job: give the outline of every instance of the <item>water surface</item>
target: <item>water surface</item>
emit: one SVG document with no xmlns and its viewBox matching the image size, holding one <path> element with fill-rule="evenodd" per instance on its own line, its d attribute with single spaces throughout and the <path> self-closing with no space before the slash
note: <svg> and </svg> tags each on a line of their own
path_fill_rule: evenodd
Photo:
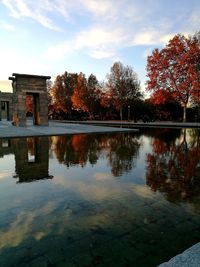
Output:
<svg viewBox="0 0 200 267">
<path fill-rule="evenodd" d="M 33 267 L 48 266 L 79 266 L 83 267 L 100 266 L 155 266 L 181 252 L 190 246 L 200 241 L 200 134 L 198 130 L 186 129 L 181 130 L 160 129 L 156 130 L 147 130 L 142 133 L 87 134 L 63 136 L 7 139 L 0 139 L 0 267 L 20 267 L 29 266 Z"/>
</svg>

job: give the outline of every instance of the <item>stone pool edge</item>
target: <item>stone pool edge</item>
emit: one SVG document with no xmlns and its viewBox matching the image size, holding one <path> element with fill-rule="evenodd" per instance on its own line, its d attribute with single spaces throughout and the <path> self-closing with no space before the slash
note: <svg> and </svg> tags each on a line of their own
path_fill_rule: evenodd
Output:
<svg viewBox="0 0 200 267">
<path fill-rule="evenodd" d="M 165 262 L 157 266 L 158 267 L 196 267 L 200 266 L 200 242 L 187 249 L 182 253 L 177 255 L 169 260 L 168 262 Z"/>
<path fill-rule="evenodd" d="M 38 126 L 28 125 L 25 127 L 17 127 L 12 125 L 11 122 L 7 121 L 0 121 L 0 138 L 7 138 L 24 137 L 45 136 L 67 135 L 70 134 L 82 134 L 86 133 L 90 134 L 95 133 L 105 133 L 126 132 L 138 132 L 138 129 L 122 128 L 118 127 L 100 126 L 76 124 L 72 124 L 56 122 L 49 122 L 49 126 Z"/>
</svg>

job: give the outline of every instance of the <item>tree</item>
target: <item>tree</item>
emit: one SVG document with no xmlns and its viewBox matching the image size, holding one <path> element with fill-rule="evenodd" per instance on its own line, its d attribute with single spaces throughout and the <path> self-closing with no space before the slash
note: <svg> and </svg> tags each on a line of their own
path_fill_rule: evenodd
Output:
<svg viewBox="0 0 200 267">
<path fill-rule="evenodd" d="M 90 118 L 93 118 L 95 113 L 100 110 L 100 89 L 98 81 L 95 75 L 91 74 L 87 80 L 85 76 L 82 72 L 78 76 L 78 81 L 73 94 L 72 96 L 72 100 L 73 106 L 75 109 L 83 111 L 88 113 Z"/>
<path fill-rule="evenodd" d="M 193 100 L 194 104 L 198 105 L 197 106 L 198 113 L 197 111 L 198 118 L 198 122 L 200 118 L 200 90 L 198 90 L 193 93 Z M 198 32 L 197 32 L 190 38 L 193 40 L 197 42 L 198 43 L 199 51 L 200 49 L 200 31 Z M 197 64 L 198 80 L 200 84 L 200 51 L 199 53 L 198 60 L 197 59 Z"/>
<path fill-rule="evenodd" d="M 79 76 L 75 73 L 70 73 L 66 72 L 62 75 L 58 75 L 53 85 L 50 90 L 50 94 L 52 99 L 52 103 L 57 112 L 63 111 L 64 113 L 68 113 L 69 117 L 71 117 L 72 104 L 71 97 L 74 91 L 74 89 L 77 83 L 77 76 Z"/>
<path fill-rule="evenodd" d="M 184 111 L 183 114 L 183 121 L 186 121 L 186 109 L 189 102 L 195 94 L 200 91 L 200 85 L 198 77 L 198 68 L 197 68 L 200 50 L 198 44 L 197 39 L 186 38 L 185 36 L 181 35 L 177 35 L 173 37 L 166 46 L 166 47 L 160 50 L 156 49 L 152 52 L 152 55 L 148 57 L 147 62 L 147 76 L 149 79 L 147 82 L 147 90 L 151 91 L 155 94 L 159 94 L 160 97 L 156 97 L 157 101 L 163 102 L 163 96 L 162 92 L 165 92 L 165 97 L 169 94 L 182 105 Z"/>
<path fill-rule="evenodd" d="M 84 74 L 83 73 L 79 73 L 77 79 L 77 83 L 74 89 L 74 90 L 73 94 L 71 98 L 72 102 L 74 108 L 81 111 L 87 112 L 89 111 L 86 101 L 87 103 L 86 98 L 88 97 L 87 86 L 87 80 Z"/>
<path fill-rule="evenodd" d="M 140 88 L 140 86 L 137 75 L 130 66 L 125 66 L 120 62 L 115 62 L 111 68 L 110 74 L 106 75 L 108 80 L 106 85 L 108 89 L 108 94 L 110 97 L 110 102 L 111 100 L 113 104 L 120 112 L 120 118 L 122 121 L 122 115 L 123 107 L 129 104 L 131 100 L 132 101 L 140 97 L 141 97 Z"/>
<path fill-rule="evenodd" d="M 99 113 L 99 112 L 101 108 L 100 106 L 101 92 L 99 83 L 95 75 L 91 74 L 88 78 L 87 87 L 88 96 L 86 100 L 87 100 L 87 104 L 91 119 L 92 118 L 93 118 L 95 113 L 96 114 Z"/>
</svg>

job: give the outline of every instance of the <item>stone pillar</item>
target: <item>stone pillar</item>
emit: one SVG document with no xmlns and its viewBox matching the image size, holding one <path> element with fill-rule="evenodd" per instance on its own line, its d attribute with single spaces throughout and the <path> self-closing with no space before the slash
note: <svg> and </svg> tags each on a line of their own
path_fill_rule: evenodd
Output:
<svg viewBox="0 0 200 267">
<path fill-rule="evenodd" d="M 17 99 L 17 120 L 16 125 L 18 126 L 22 126 L 22 127 L 26 126 L 26 95 L 23 91 L 22 93 L 18 94 Z"/>
<path fill-rule="evenodd" d="M 40 115 L 40 125 L 48 125 L 48 101 L 47 92 L 42 92 L 40 95 L 39 99 Z"/>
</svg>

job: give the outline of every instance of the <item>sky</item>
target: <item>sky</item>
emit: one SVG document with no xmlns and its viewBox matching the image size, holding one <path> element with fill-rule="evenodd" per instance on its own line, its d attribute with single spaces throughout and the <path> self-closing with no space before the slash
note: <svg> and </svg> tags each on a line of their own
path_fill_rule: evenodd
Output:
<svg viewBox="0 0 200 267">
<path fill-rule="evenodd" d="M 57 75 L 62 74 L 66 71 L 79 73 L 81 72 L 85 73 L 87 77 L 92 73 L 96 76 L 99 81 L 105 80 L 106 76 L 114 62 L 120 61 L 125 65 L 131 66 L 138 75 L 143 91 L 145 87 L 147 55 L 150 55 L 154 48 L 162 48 L 174 35 L 178 33 L 186 35 L 191 35 L 200 30 L 200 0 L 33 0 L 0 0 L 0 91 L 12 91 L 11 84 L 8 78 L 13 73 L 17 73 L 41 75 L 50 75 L 53 81 Z"/>
</svg>

